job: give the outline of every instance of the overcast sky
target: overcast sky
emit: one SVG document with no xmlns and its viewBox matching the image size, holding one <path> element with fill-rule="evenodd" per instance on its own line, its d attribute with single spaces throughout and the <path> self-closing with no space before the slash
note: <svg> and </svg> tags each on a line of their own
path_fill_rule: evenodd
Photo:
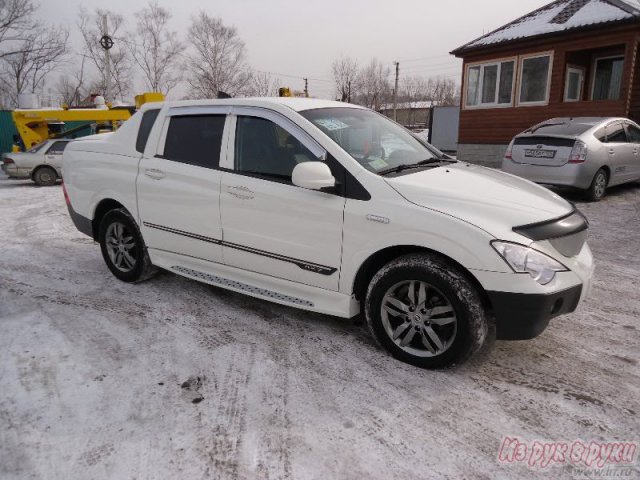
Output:
<svg viewBox="0 0 640 480">
<path fill-rule="evenodd" d="M 172 26 L 184 38 L 192 15 L 201 9 L 212 15 L 220 16 L 226 24 L 235 26 L 246 45 L 249 63 L 255 69 L 272 72 L 292 89 L 302 89 L 303 83 L 300 77 L 308 76 L 310 92 L 313 96 L 330 97 L 333 93 L 330 69 L 332 60 L 343 55 L 355 57 L 362 64 L 375 57 L 391 66 L 394 60 L 400 61 L 401 75 L 446 75 L 459 81 L 461 62 L 449 55 L 449 51 L 473 39 L 549 2 L 545 0 L 445 0 L 316 0 L 312 1 L 270 0 L 159 0 L 160 4 L 173 13 Z M 107 5 L 110 10 L 123 14 L 129 21 L 129 27 L 133 28 L 133 13 L 144 6 L 145 2 L 136 0 L 41 0 L 39 15 L 45 21 L 70 26 L 72 47 L 81 49 L 76 26 L 78 6 L 82 5 L 89 10 Z M 140 81 L 135 89 L 142 89 Z"/>
</svg>

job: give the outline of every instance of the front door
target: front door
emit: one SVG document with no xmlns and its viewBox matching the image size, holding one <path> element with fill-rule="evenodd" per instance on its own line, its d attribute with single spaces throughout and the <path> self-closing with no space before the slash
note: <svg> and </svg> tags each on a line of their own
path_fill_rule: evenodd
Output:
<svg viewBox="0 0 640 480">
<path fill-rule="evenodd" d="M 137 183 L 139 216 L 142 233 L 148 248 L 186 255 L 214 262 L 222 262 L 222 229 L 220 223 L 220 176 L 219 164 L 226 114 L 212 109 L 211 113 L 184 114 L 179 107 L 171 110 L 165 122 L 160 140 L 159 151 L 144 155 L 140 163 Z"/>
<path fill-rule="evenodd" d="M 291 176 L 294 166 L 301 162 L 318 161 L 324 151 L 309 135 L 285 117 L 260 109 L 236 108 L 232 117 L 235 128 L 230 136 L 231 170 L 223 174 L 221 185 L 221 208 L 224 237 L 223 255 L 225 264 L 263 274 L 336 291 L 338 287 L 341 258 L 344 196 L 301 188 L 291 184 Z"/>
</svg>

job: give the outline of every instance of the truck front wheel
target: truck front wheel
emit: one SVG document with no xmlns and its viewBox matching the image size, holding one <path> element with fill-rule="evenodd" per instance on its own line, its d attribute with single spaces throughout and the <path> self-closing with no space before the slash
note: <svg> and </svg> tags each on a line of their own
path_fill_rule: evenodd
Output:
<svg viewBox="0 0 640 480">
<path fill-rule="evenodd" d="M 482 346 L 488 331 L 488 319 L 479 294 L 474 286 L 457 267 L 434 255 L 424 254 L 411 254 L 399 258 L 385 265 L 371 280 L 365 300 L 365 314 L 371 332 L 380 345 L 396 358 L 407 363 L 424 368 L 440 368 L 463 362 Z"/>
<path fill-rule="evenodd" d="M 147 249 L 137 225 L 135 221 L 128 211 L 122 208 L 111 210 L 105 214 L 100 224 L 98 238 L 105 263 L 114 276 L 123 281 L 131 283 L 139 282 L 151 277 L 156 270 L 152 265 L 148 255 Z"/>
</svg>

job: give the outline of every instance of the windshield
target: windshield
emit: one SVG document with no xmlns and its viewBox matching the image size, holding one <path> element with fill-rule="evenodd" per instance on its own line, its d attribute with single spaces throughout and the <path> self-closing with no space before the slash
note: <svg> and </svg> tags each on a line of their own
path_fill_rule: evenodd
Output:
<svg viewBox="0 0 640 480">
<path fill-rule="evenodd" d="M 436 153 L 430 150 L 418 140 L 407 130 L 383 116 L 370 110 L 351 108 L 327 108 L 303 111 L 299 113 L 313 123 L 339 145 L 365 168 L 373 172 L 379 172 L 400 166 L 437 158 Z"/>
</svg>

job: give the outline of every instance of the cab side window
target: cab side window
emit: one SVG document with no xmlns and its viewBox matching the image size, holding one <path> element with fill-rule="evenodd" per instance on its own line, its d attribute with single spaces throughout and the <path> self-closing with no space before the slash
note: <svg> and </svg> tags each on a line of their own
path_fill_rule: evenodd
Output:
<svg viewBox="0 0 640 480">
<path fill-rule="evenodd" d="M 262 176 L 280 182 L 290 182 L 293 169 L 299 163 L 318 160 L 296 137 L 272 121 L 258 117 L 244 116 L 238 116 L 237 121 L 235 140 L 235 171 Z"/>
<path fill-rule="evenodd" d="M 626 143 L 627 141 L 625 130 L 622 124 L 618 123 L 611 125 L 606 126 L 606 143 Z"/>
<path fill-rule="evenodd" d="M 65 141 L 57 141 L 59 142 L 54 142 L 51 147 L 47 150 L 46 154 L 51 155 L 61 155 L 69 142 Z"/>
<path fill-rule="evenodd" d="M 224 126 L 226 115 L 185 115 L 171 117 L 168 129 L 162 158 L 200 167 L 211 168 L 218 168 L 219 164 Z"/>
<path fill-rule="evenodd" d="M 640 144 L 640 129 L 634 125 L 630 124 L 627 124 L 627 131 L 628 139 L 630 143 Z"/>
</svg>

